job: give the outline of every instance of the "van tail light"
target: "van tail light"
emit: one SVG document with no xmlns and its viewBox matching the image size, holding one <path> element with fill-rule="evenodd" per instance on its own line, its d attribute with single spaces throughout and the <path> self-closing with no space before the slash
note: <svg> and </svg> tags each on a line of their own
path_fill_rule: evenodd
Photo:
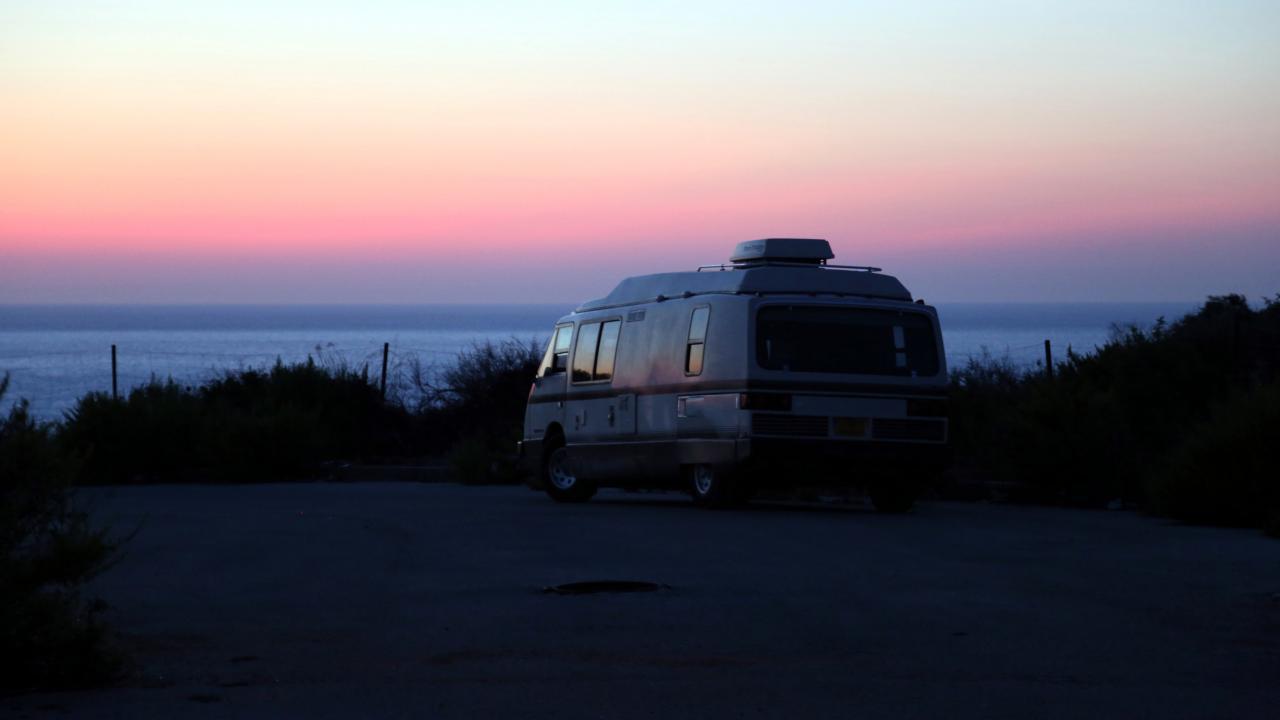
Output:
<svg viewBox="0 0 1280 720">
<path fill-rule="evenodd" d="M 738 397 L 738 408 L 744 410 L 787 411 L 792 410 L 792 396 L 788 394 L 776 393 L 756 393 L 740 393 Z"/>
</svg>

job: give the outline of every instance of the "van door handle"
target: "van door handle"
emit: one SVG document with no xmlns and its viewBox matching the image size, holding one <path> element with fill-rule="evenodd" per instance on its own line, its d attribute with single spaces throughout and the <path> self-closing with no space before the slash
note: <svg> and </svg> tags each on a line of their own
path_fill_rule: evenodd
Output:
<svg viewBox="0 0 1280 720">
<path fill-rule="evenodd" d="M 615 419 L 615 414 L 613 406 L 610 406 L 608 416 L 608 422 L 611 427 L 614 425 Z"/>
</svg>

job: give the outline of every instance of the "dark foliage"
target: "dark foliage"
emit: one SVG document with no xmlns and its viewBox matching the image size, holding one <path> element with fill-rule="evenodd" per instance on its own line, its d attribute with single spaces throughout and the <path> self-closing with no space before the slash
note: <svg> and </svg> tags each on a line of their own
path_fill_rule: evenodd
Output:
<svg viewBox="0 0 1280 720">
<path fill-rule="evenodd" d="M 1214 407 L 1209 420 L 1195 426 L 1172 451 L 1166 460 L 1147 476 L 1147 488 L 1155 509 L 1161 513 L 1196 523 L 1263 527 L 1271 534 L 1280 536 L 1280 442 L 1280 382 L 1273 382 L 1249 392 L 1241 392 Z"/>
<path fill-rule="evenodd" d="M 1091 355 L 1070 354 L 1049 376 L 1043 372 L 1020 373 L 1007 365 L 989 360 L 973 362 L 953 373 L 953 434 L 958 463 L 1019 487 L 1038 499 L 1094 504 L 1114 499 L 1142 503 L 1188 520 L 1237 523 L 1246 521 L 1217 502 L 1229 495 L 1240 496 L 1235 502 L 1275 503 L 1275 481 L 1247 481 L 1266 449 L 1279 440 L 1272 425 L 1266 425 L 1263 400 L 1280 373 L 1280 302 L 1267 300 L 1261 309 L 1252 309 L 1241 295 L 1211 297 L 1200 310 L 1169 325 L 1161 320 L 1153 329 L 1117 328 L 1111 341 Z M 1239 423 L 1252 417 L 1247 434 Z M 1216 487 L 1223 494 L 1210 501 Z M 1245 436 L 1257 445 L 1246 446 Z"/>
<path fill-rule="evenodd" d="M 270 369 L 235 371 L 197 388 L 186 388 L 171 382 L 154 381 L 131 391 L 126 398 L 115 400 L 101 393 L 84 396 L 63 422 L 57 437 L 66 452 L 84 457 L 79 476 L 81 483 L 178 482 L 182 481 L 245 482 L 314 477 L 325 460 L 355 460 L 412 452 L 415 440 L 415 423 L 407 410 L 385 401 L 365 375 L 345 368 L 326 368 L 309 361 L 292 365 L 278 363 Z"/>
<path fill-rule="evenodd" d="M 444 368 L 410 367 L 416 406 L 408 409 L 397 397 L 386 401 L 367 375 L 342 366 L 322 366 L 312 361 L 230 372 L 197 388 L 183 387 L 171 381 L 154 380 L 117 400 L 99 392 L 83 397 L 57 428 L 58 444 L 65 454 L 81 458 L 76 481 L 85 485 L 172 482 L 251 482 L 313 478 L 325 475 L 327 464 L 338 461 L 365 462 L 389 458 L 449 455 L 462 478 L 478 482 L 516 481 L 512 452 L 519 437 L 528 388 L 541 357 L 536 343 L 505 342 L 475 345 Z"/>
<path fill-rule="evenodd" d="M 432 371 L 416 368 L 412 376 L 422 398 L 419 415 L 435 447 L 449 452 L 454 469 L 464 482 L 514 482 L 518 480 L 513 451 L 521 434 L 526 400 L 542 354 L 542 344 L 535 340 L 524 342 L 512 339 L 498 343 L 486 342 L 459 353 L 450 366 Z"/>
<path fill-rule="evenodd" d="M 106 530 L 92 528 L 86 515 L 73 507 L 68 494 L 74 463 L 57 448 L 49 426 L 38 424 L 29 416 L 25 402 L 17 402 L 0 420 L 0 687 L 7 689 L 64 688 L 92 685 L 113 678 L 121 665 L 107 642 L 107 631 L 100 619 L 101 603 L 83 599 L 80 587 L 109 564 L 116 553 L 116 544 L 109 539 Z M 7 387 L 7 377 L 0 380 L 0 401 Z"/>
</svg>

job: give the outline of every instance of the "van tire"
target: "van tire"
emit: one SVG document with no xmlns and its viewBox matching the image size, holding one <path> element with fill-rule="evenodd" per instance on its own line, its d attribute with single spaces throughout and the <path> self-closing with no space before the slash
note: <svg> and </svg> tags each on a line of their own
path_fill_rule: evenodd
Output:
<svg viewBox="0 0 1280 720">
<path fill-rule="evenodd" d="M 718 470 L 709 464 L 688 465 L 683 468 L 688 489 L 695 503 L 703 507 L 722 508 L 742 504 L 748 499 L 748 495 L 740 477 L 734 476 L 723 470 Z"/>
<path fill-rule="evenodd" d="M 899 514 L 908 512 L 914 506 L 917 493 L 914 483 L 897 480 L 880 480 L 871 484 L 868 494 L 873 505 L 880 512 L 890 514 Z"/>
<path fill-rule="evenodd" d="M 547 494 L 553 499 L 559 502 L 581 503 L 590 500 L 596 492 L 595 484 L 574 474 L 569 463 L 568 450 L 563 444 L 549 450 L 544 459 L 543 475 Z"/>
</svg>

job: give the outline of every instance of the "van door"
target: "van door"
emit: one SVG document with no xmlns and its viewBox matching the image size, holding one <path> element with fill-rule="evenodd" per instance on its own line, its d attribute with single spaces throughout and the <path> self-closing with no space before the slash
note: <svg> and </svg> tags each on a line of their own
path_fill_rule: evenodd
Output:
<svg viewBox="0 0 1280 720">
<path fill-rule="evenodd" d="M 573 392 L 566 394 L 566 420 L 565 431 L 570 445 L 593 441 L 598 437 L 600 424 L 598 419 L 594 428 L 591 424 L 591 419 L 599 417 L 599 412 L 592 412 L 592 397 L 595 393 L 593 373 L 600 335 L 601 322 L 581 322 L 575 340 L 569 376 Z"/>
<path fill-rule="evenodd" d="M 602 435 L 606 440 L 627 439 L 635 433 L 635 398 L 633 393 L 612 395 L 602 398 L 601 406 L 604 413 L 605 424 Z M 595 380 L 612 384 L 615 371 L 621 332 L 622 323 L 620 319 L 605 322 L 602 326 L 593 376 Z"/>
<path fill-rule="evenodd" d="M 566 432 L 583 476 L 594 478 L 607 478 L 630 474 L 632 470 L 629 460 L 617 445 L 619 440 L 635 435 L 635 398 L 633 394 L 614 394 L 611 388 L 622 324 L 621 318 L 581 323 L 575 345 L 570 378 L 571 389 L 568 395 Z"/>
<path fill-rule="evenodd" d="M 526 436 L 535 440 L 545 440 L 546 431 L 554 424 L 563 428 L 565 424 L 565 401 L 566 381 L 573 330 L 573 324 L 564 324 L 556 327 L 543 362 L 535 379 L 526 412 Z"/>
<path fill-rule="evenodd" d="M 635 395 L 629 393 L 614 396 L 609 404 L 607 419 L 614 434 L 621 439 L 626 439 L 636 434 L 636 418 Z"/>
</svg>

